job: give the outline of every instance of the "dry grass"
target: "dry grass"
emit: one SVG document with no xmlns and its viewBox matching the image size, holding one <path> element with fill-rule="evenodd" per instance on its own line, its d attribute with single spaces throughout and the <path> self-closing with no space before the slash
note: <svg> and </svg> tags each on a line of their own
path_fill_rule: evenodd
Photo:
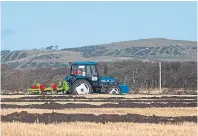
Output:
<svg viewBox="0 0 198 136">
<path fill-rule="evenodd" d="M 134 94 L 118 95 L 101 94 L 87 94 L 89 95 L 74 96 L 72 97 L 78 97 L 93 98 L 109 98 L 114 97 L 121 98 L 119 97 L 128 98 L 135 98 L 148 97 L 146 98 L 153 97 L 157 97 L 168 96 L 166 97 L 175 96 L 181 97 L 186 96 L 190 96 L 188 97 L 192 96 L 196 96 L 194 95 L 146 95 Z M 42 95 L 1 95 L 0 98 L 14 98 L 29 97 L 33 97 L 40 96 Z M 50 95 L 53 96 L 61 96 L 59 95 Z"/>
<path fill-rule="evenodd" d="M 18 98 L 25 97 L 27 95 L 1 95 L 0 98 Z"/>
<path fill-rule="evenodd" d="M 47 102 L 1 102 L 0 104 L 5 104 L 18 105 L 25 105 L 38 104 L 43 104 Z"/>
<path fill-rule="evenodd" d="M 57 113 L 72 114 L 93 114 L 97 115 L 104 114 L 118 114 L 122 115 L 129 114 L 139 114 L 143 115 L 152 116 L 153 114 L 157 116 L 173 116 L 171 117 L 180 116 L 197 116 L 197 108 L 193 108 L 189 107 L 190 108 L 181 107 L 183 108 L 87 108 L 69 109 L 58 110 L 40 109 L 30 109 L 26 108 L 22 109 L 5 109 L 1 110 L 1 115 L 6 115 L 15 112 L 27 111 L 29 113 L 40 113 L 38 114 L 57 112 Z"/>
<path fill-rule="evenodd" d="M 197 127 L 195 123 L 185 123 L 180 125 L 166 124 L 149 124 L 143 123 L 145 124 L 135 123 L 109 123 L 103 124 L 99 123 L 79 122 L 66 123 L 54 124 L 42 124 L 36 123 L 32 124 L 13 122 L 15 123 L 2 123 L 2 135 L 5 136 L 59 136 L 120 136 L 145 136 L 143 135 L 150 136 L 168 136 L 166 135 L 173 136 L 196 136 L 197 132 L 196 131 Z"/>
<path fill-rule="evenodd" d="M 86 104 L 95 105 L 110 104 L 117 104 L 119 103 L 111 102 L 93 102 L 95 101 L 91 102 L 82 102 L 78 101 L 64 102 L 61 101 L 61 102 L 56 101 L 55 103 L 62 104 L 74 103 L 75 104 Z M 38 104 L 42 104 L 47 103 L 47 101 L 45 102 L 1 102 L 1 104 L 5 104 L 20 105 L 27 105 Z"/>
</svg>

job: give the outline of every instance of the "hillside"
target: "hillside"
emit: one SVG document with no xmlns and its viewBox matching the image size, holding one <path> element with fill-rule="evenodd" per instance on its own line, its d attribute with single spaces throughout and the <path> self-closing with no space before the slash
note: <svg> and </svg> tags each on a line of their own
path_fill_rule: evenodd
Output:
<svg viewBox="0 0 198 136">
<path fill-rule="evenodd" d="M 36 50 L 38 49 L 30 50 L 13 51 L 5 50 L 1 51 L 1 58 L 2 64 L 6 64 L 12 68 L 29 68 L 50 67 L 54 67 L 56 68 L 62 66 L 62 65 L 71 61 L 109 61 L 130 60 L 137 59 L 137 57 L 151 58 L 154 59 L 168 61 L 177 61 L 196 60 L 197 56 L 197 42 L 193 41 L 172 40 L 168 39 L 158 38 L 152 39 L 143 39 L 130 41 L 116 42 L 107 44 L 95 45 L 86 46 L 82 47 L 70 48 L 66 48 L 59 50 L 50 49 L 48 46 L 45 50 Z"/>
</svg>

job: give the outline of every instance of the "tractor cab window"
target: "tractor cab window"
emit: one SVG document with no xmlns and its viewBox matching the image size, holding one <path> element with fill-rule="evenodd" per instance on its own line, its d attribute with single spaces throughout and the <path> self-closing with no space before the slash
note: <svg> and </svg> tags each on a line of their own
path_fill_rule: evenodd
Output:
<svg viewBox="0 0 198 136">
<path fill-rule="evenodd" d="M 86 68 L 87 76 L 97 76 L 97 71 L 95 65 L 87 65 Z"/>
<path fill-rule="evenodd" d="M 90 66 L 86 66 L 86 68 L 87 76 L 91 76 L 91 67 Z"/>
<path fill-rule="evenodd" d="M 97 71 L 95 66 L 91 66 L 91 70 L 93 75 L 96 76 L 97 75 Z"/>
<path fill-rule="evenodd" d="M 77 76 L 85 76 L 85 66 L 84 65 L 80 66 L 78 66 L 74 65 L 73 67 L 72 65 L 72 71 L 70 72 Z"/>
<path fill-rule="evenodd" d="M 77 66 L 76 67 L 75 65 L 71 67 L 71 74 L 76 74 Z"/>
</svg>

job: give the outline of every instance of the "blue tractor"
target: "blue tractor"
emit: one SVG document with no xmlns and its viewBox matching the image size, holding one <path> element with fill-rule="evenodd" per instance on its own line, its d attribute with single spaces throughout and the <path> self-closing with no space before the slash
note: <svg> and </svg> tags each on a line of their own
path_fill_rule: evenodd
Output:
<svg viewBox="0 0 198 136">
<path fill-rule="evenodd" d="M 106 69 L 106 76 L 102 77 L 100 77 L 97 69 L 97 62 L 70 62 L 68 66 L 70 67 L 70 75 L 65 77 L 65 79 L 69 84 L 70 88 L 68 92 L 72 93 L 70 94 L 80 95 L 93 93 L 97 93 L 116 94 L 126 94 L 129 92 L 129 88 L 128 85 L 121 85 L 116 78 L 110 77 L 107 76 L 107 66 Z"/>
</svg>

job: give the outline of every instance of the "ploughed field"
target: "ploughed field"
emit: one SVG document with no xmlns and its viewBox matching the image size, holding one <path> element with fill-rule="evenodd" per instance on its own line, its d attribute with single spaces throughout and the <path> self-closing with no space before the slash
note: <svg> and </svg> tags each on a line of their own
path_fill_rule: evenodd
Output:
<svg viewBox="0 0 198 136">
<path fill-rule="evenodd" d="M 41 136 L 45 135 L 52 136 L 89 136 L 87 135 L 98 136 L 106 135 L 110 136 L 125 135 L 129 136 L 134 135 L 138 136 L 147 135 L 181 135 L 185 136 L 188 135 L 193 136 L 197 135 L 197 95 L 155 95 L 114 95 L 93 94 L 89 95 L 78 96 L 66 95 L 1 95 L 1 118 L 2 136 Z"/>
</svg>

